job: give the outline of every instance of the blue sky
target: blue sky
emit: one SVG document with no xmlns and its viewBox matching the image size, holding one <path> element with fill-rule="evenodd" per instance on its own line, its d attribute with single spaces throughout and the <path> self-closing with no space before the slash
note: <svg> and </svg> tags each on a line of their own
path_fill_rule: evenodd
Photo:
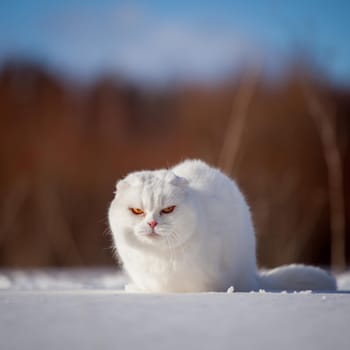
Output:
<svg viewBox="0 0 350 350">
<path fill-rule="evenodd" d="M 73 1 L 33 0 L 1 0 L 0 5 L 0 64 L 10 57 L 31 58 L 78 77 L 93 77 L 104 72 L 115 72 L 137 80 L 162 80 L 178 78 L 207 79 L 219 77 L 235 70 L 244 63 L 263 63 L 271 73 L 286 62 L 295 52 L 297 47 L 302 47 L 311 53 L 319 66 L 337 82 L 346 83 L 350 82 L 350 1 L 286 1 L 200 1 L 120 1 L 98 0 Z"/>
</svg>

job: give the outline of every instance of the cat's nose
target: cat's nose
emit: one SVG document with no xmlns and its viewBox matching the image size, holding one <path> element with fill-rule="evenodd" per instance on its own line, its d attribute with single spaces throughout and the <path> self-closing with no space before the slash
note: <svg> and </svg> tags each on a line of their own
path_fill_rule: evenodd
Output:
<svg viewBox="0 0 350 350">
<path fill-rule="evenodd" d="M 153 228 L 157 226 L 157 222 L 154 220 L 151 221 L 147 224 L 153 229 L 155 229 Z"/>
</svg>

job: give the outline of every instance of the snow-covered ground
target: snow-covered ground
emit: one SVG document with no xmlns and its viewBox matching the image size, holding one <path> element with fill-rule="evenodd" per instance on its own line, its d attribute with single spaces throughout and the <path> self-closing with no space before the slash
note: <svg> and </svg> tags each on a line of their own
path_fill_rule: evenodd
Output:
<svg viewBox="0 0 350 350">
<path fill-rule="evenodd" d="M 255 349 L 350 349 L 350 294 L 344 290 L 350 290 L 350 273 L 338 276 L 339 293 L 259 293 L 215 293 L 162 295 L 126 294 L 122 290 L 126 277 L 110 269 L 96 270 L 0 271 L 0 349 L 82 349 L 86 350 L 123 349 Z"/>
<path fill-rule="evenodd" d="M 46 290 L 51 291 L 91 290 L 97 289 L 110 290 L 122 290 L 126 282 L 125 276 L 115 268 L 93 269 L 63 269 L 29 270 L 0 270 L 0 290 L 23 291 L 42 291 Z"/>
</svg>

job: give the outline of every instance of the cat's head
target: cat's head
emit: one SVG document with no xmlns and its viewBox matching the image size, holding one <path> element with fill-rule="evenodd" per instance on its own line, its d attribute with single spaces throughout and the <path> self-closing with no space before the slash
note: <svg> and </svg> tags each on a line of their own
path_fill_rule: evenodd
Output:
<svg viewBox="0 0 350 350">
<path fill-rule="evenodd" d="M 181 245 L 187 241 L 192 235 L 195 229 L 196 222 L 196 218 L 192 203 L 187 180 L 174 174 L 171 170 L 159 170 L 157 171 L 145 171 L 133 173 L 117 183 L 116 195 L 109 209 L 109 222 L 114 236 L 116 240 L 120 239 L 130 244 L 139 245 L 145 245 L 167 249 L 171 249 Z"/>
</svg>

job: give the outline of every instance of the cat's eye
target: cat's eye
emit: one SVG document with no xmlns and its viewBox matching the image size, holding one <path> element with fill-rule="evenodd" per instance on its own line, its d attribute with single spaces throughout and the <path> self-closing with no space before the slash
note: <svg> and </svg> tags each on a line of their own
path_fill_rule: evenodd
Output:
<svg viewBox="0 0 350 350">
<path fill-rule="evenodd" d="M 141 215 L 144 214 L 144 211 L 138 208 L 130 208 L 130 210 L 133 214 L 137 215 Z"/>
<path fill-rule="evenodd" d="M 164 214 L 168 214 L 172 212 L 173 212 L 176 206 L 171 206 L 166 208 L 165 208 L 161 210 L 161 213 Z"/>
</svg>

